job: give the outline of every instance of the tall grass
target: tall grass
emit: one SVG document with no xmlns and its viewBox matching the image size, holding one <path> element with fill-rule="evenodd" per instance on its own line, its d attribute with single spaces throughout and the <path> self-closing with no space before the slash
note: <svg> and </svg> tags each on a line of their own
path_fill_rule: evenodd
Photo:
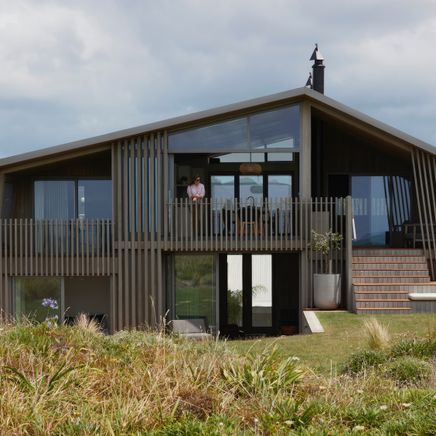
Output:
<svg viewBox="0 0 436 436">
<path fill-rule="evenodd" d="M 390 335 L 386 326 L 381 323 L 375 318 L 369 318 L 364 321 L 363 326 L 364 331 L 367 341 L 369 348 L 376 350 L 380 350 L 386 348 L 390 343 L 391 339 Z"/>
<path fill-rule="evenodd" d="M 410 433 L 433 433 L 430 416 L 434 399 L 430 386 L 396 388 L 395 382 L 388 377 L 381 378 L 375 374 L 344 375 L 327 377 L 318 375 L 308 368 L 302 368 L 298 360 L 289 355 L 285 356 L 273 345 L 259 353 L 251 351 L 244 355 L 236 353 L 223 341 L 194 342 L 166 334 L 164 329 L 158 332 L 123 331 L 111 336 L 102 335 L 97 328 L 84 321 L 73 327 L 65 326 L 50 328 L 45 324 L 2 326 L 0 332 L 0 426 L 2 435 L 145 434 L 290 434 L 305 431 L 309 433 L 348 433 L 358 426 L 382 432 L 392 429 Z"/>
</svg>

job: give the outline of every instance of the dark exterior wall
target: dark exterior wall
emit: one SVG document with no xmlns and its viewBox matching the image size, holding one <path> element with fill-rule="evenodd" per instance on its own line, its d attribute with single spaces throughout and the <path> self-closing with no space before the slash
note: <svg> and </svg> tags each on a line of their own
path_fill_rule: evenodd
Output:
<svg viewBox="0 0 436 436">
<path fill-rule="evenodd" d="M 413 179 L 410 152 L 395 148 L 376 139 L 370 138 L 361 133 L 344 127 L 329 120 L 313 116 L 312 121 L 312 196 L 329 196 L 328 181 L 328 176 L 332 174 L 365 175 L 401 175 Z"/>
</svg>

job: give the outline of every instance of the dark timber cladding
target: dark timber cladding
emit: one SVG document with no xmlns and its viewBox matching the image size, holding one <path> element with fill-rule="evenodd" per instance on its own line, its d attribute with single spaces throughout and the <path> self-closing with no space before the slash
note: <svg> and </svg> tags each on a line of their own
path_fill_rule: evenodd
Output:
<svg viewBox="0 0 436 436">
<path fill-rule="evenodd" d="M 168 163 L 167 150 L 167 134 L 162 132 L 157 132 L 120 141 L 113 144 L 113 161 L 114 201 L 113 218 L 116 225 L 113 257 L 117 260 L 117 267 L 114 271 L 112 309 L 114 330 L 146 324 L 157 324 L 164 312 L 162 254 L 162 225 L 167 228 L 167 217 L 163 212 L 166 195 L 167 173 L 164 163 Z M 161 222 L 160 217 L 164 217 L 165 223 Z"/>
<path fill-rule="evenodd" d="M 418 211 L 421 229 L 422 244 L 430 264 L 430 269 L 433 280 L 436 280 L 436 156 L 418 149 L 412 149 L 412 158 Z"/>
</svg>

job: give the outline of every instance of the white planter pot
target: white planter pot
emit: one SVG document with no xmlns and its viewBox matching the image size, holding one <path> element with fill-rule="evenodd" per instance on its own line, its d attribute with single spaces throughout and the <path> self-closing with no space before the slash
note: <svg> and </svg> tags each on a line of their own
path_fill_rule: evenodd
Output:
<svg viewBox="0 0 436 436">
<path fill-rule="evenodd" d="M 341 278 L 340 274 L 314 274 L 313 278 L 314 296 L 314 304 L 316 308 L 323 309 L 335 309 L 339 306 L 340 302 L 341 290 Z"/>
</svg>

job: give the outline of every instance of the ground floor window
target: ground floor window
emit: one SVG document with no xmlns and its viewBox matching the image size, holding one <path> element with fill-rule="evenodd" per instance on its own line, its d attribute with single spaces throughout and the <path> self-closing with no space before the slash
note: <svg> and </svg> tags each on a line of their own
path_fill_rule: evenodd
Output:
<svg viewBox="0 0 436 436">
<path fill-rule="evenodd" d="M 180 319 L 193 318 L 205 318 L 206 324 L 212 326 L 216 326 L 216 278 L 215 255 L 175 255 L 175 316 Z"/>
<path fill-rule="evenodd" d="M 63 286 L 62 279 L 58 277 L 21 277 L 14 280 L 14 294 L 15 314 L 18 319 L 26 318 L 35 321 L 43 322 L 49 314 L 50 316 L 57 315 L 61 320 L 63 297 Z M 57 309 L 48 308 L 43 305 L 45 299 L 50 299 L 55 300 Z"/>
</svg>

